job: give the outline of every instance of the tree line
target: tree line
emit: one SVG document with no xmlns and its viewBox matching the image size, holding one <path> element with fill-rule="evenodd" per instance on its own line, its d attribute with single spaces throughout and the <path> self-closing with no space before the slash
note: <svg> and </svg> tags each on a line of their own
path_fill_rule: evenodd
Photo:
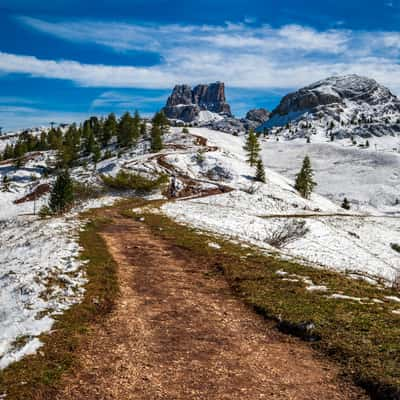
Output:
<svg viewBox="0 0 400 400">
<path fill-rule="evenodd" d="M 78 165 L 80 157 L 88 157 L 96 164 L 102 157 L 101 151 L 114 142 L 119 149 L 136 146 L 140 138 L 146 138 L 148 134 L 146 123 L 136 110 L 133 116 L 128 112 L 124 113 L 119 120 L 113 112 L 104 118 L 91 117 L 79 125 L 74 123 L 68 126 L 67 130 L 63 131 L 60 127 L 56 128 L 52 127 L 48 132 L 43 131 L 38 135 L 34 135 L 28 132 L 23 132 L 14 145 L 8 144 L 0 155 L 0 160 L 22 159 L 28 152 L 53 150 L 57 151 L 59 167 L 68 168 Z M 163 147 L 162 138 L 168 127 L 168 120 L 162 112 L 157 112 L 153 118 L 152 127 L 150 134 L 152 151 L 159 151 Z"/>
</svg>

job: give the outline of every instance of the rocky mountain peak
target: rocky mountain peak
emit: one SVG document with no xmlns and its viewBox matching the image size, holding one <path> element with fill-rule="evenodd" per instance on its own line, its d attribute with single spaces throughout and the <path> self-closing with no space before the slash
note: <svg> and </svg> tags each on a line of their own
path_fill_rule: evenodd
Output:
<svg viewBox="0 0 400 400">
<path fill-rule="evenodd" d="M 309 136 L 310 132 L 321 131 L 327 132 L 329 126 L 329 135 L 346 136 L 358 135 L 365 136 L 375 135 L 380 136 L 400 132 L 400 100 L 386 88 L 373 79 L 368 78 L 352 74 L 354 75 L 335 76 L 319 81 L 298 90 L 283 97 L 279 105 L 272 113 L 269 120 L 258 129 L 281 127 L 285 127 L 289 125 L 293 125 L 286 134 L 296 136 Z M 307 132 L 303 127 L 307 126 Z"/>
<path fill-rule="evenodd" d="M 168 118 L 181 120 L 185 122 L 191 122 L 197 119 L 201 111 L 209 111 L 213 113 L 222 114 L 227 116 L 231 116 L 231 110 L 229 104 L 226 102 L 225 89 L 224 83 L 220 82 L 208 84 L 201 84 L 196 86 L 192 89 L 189 85 L 176 85 L 168 99 L 164 111 Z"/>
</svg>

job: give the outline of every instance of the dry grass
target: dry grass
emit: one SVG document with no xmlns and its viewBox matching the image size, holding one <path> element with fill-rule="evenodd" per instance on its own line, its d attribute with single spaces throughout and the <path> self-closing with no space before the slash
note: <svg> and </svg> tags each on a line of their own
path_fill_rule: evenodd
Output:
<svg viewBox="0 0 400 400">
<path fill-rule="evenodd" d="M 312 327 L 305 338 L 316 339 L 311 345 L 323 354 L 339 364 L 343 374 L 367 390 L 373 399 L 400 399 L 400 331 L 399 316 L 391 312 L 396 305 L 384 299 L 385 296 L 395 295 L 394 291 L 362 281 L 351 279 L 342 274 L 326 270 L 316 269 L 262 254 L 255 248 L 245 248 L 203 232 L 200 236 L 198 231 L 189 227 L 178 224 L 163 216 L 147 213 L 143 215 L 147 224 L 153 228 L 154 233 L 161 236 L 190 251 L 193 258 L 198 258 L 216 271 L 222 271 L 236 295 L 266 318 L 276 321 L 277 326 L 295 327 L 286 331 L 303 337 L 304 329 L 296 329 L 301 326 Z M 296 282 L 282 281 L 282 277 L 277 274 L 278 270 L 309 277 L 316 285 L 326 285 L 330 290 L 323 294 L 306 290 L 306 285 L 303 281 Z M 328 294 L 340 292 L 356 297 L 372 299 L 382 299 L 383 303 L 364 303 L 330 298 Z M 207 246 L 210 241 L 220 243 L 221 249 L 217 250 Z"/>
</svg>

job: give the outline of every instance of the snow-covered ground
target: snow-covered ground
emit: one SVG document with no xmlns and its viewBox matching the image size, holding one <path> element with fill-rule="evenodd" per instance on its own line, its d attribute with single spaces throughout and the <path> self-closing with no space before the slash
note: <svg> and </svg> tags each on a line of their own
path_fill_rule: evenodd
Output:
<svg viewBox="0 0 400 400">
<path fill-rule="evenodd" d="M 262 157 L 265 165 L 286 176 L 293 179 L 301 167 L 304 156 L 309 154 L 315 174 L 315 179 L 318 185 L 314 190 L 340 204 L 346 196 L 352 204 L 352 208 L 373 212 L 400 213 L 400 137 L 389 136 L 380 138 L 369 138 L 370 148 L 362 148 L 352 145 L 349 139 L 338 140 L 333 143 L 327 143 L 327 139 L 320 136 L 312 137 L 312 142 L 307 144 L 305 139 L 278 141 L 271 139 L 262 141 Z"/>
<path fill-rule="evenodd" d="M 1 184 L 0 195 L 0 369 L 4 368 L 28 354 L 34 353 L 42 344 L 37 337 L 42 333 L 50 330 L 54 322 L 53 317 L 81 300 L 84 291 L 83 287 L 86 282 L 84 265 L 79 259 L 78 233 L 82 223 L 77 217 L 77 209 L 65 217 L 41 220 L 37 215 L 33 215 L 34 209 L 39 210 L 48 200 L 48 194 L 37 200 L 35 205 L 32 201 L 15 204 L 14 201 L 23 197 L 32 191 L 32 188 L 40 183 L 48 183 L 52 180 L 44 176 L 44 167 L 51 161 L 52 153 L 37 154 L 20 169 L 8 163 L 0 165 L 0 183 L 6 175 L 10 180 L 8 190 Z M 106 197 L 101 199 L 93 200 L 78 208 L 91 208 L 112 202 L 113 197 Z M 73 174 L 82 181 L 91 179 L 92 174 L 87 171 L 86 175 L 78 169 Z"/>
<path fill-rule="evenodd" d="M 280 248 L 281 255 L 298 259 L 312 264 L 344 271 L 355 271 L 384 278 L 389 281 L 395 279 L 400 272 L 400 258 L 398 253 L 391 248 L 390 244 L 399 242 L 400 219 L 383 216 L 379 209 L 373 209 L 375 216 L 365 215 L 351 210 L 352 216 L 335 215 L 347 213 L 338 206 L 343 199 L 341 193 L 336 193 L 337 189 L 351 188 L 355 193 L 360 192 L 366 199 L 369 180 L 351 181 L 347 187 L 344 181 L 340 186 L 335 175 L 330 183 L 328 173 L 323 183 L 331 195 L 332 200 L 338 200 L 337 204 L 317 194 L 313 194 L 310 200 L 302 199 L 293 188 L 293 182 L 270 169 L 266 170 L 267 184 L 256 184 L 251 179 L 255 171 L 245 163 L 243 148 L 244 138 L 200 128 L 190 131 L 208 139 L 208 144 L 218 146 L 220 150 L 203 154 L 204 159 L 200 164 L 194 155 L 186 154 L 176 154 L 168 158 L 170 162 L 193 177 L 204 177 L 217 165 L 224 171 L 229 171 L 225 178 L 225 183 L 236 190 L 229 193 L 208 197 L 168 203 L 162 208 L 165 213 L 175 219 L 240 241 L 254 244 L 270 251 L 275 250 L 268 243 L 273 233 L 277 233 L 285 229 L 285 224 L 304 222 L 304 235 Z M 291 169 L 297 172 L 301 165 L 302 156 L 299 156 L 300 162 L 295 163 L 286 154 L 285 142 L 273 156 L 282 165 L 296 164 Z M 363 170 L 363 166 L 369 159 L 362 150 L 351 150 L 349 162 L 353 169 Z M 334 164 L 333 157 L 342 150 L 339 146 L 332 147 L 328 144 L 321 145 L 320 152 L 324 146 L 324 152 L 328 154 L 325 158 Z M 270 156 L 270 166 L 272 163 L 273 146 L 269 141 L 264 147 L 269 147 L 269 154 L 264 150 L 262 154 L 265 159 Z M 289 144 L 288 149 L 297 155 L 303 147 Z M 394 171 L 393 163 L 386 163 L 386 176 Z M 393 157 L 397 161 L 397 155 L 388 154 L 387 158 Z M 339 175 L 345 181 L 349 175 Z M 376 176 L 371 176 L 371 187 Z M 375 163 L 373 152 L 371 163 Z M 309 216 L 301 219 L 302 214 Z"/>
<path fill-rule="evenodd" d="M 21 217 L 12 219 L 2 223 L 0 233 L 0 305 L 0 370 L 25 355 L 33 352 L 42 345 L 36 337 L 46 331 L 50 330 L 54 321 L 52 317 L 61 312 L 80 299 L 83 293 L 83 286 L 86 281 L 82 263 L 76 260 L 80 249 L 77 243 L 77 230 L 79 225 L 76 218 L 60 218 L 48 220 L 39 220 L 34 217 Z"/>
</svg>

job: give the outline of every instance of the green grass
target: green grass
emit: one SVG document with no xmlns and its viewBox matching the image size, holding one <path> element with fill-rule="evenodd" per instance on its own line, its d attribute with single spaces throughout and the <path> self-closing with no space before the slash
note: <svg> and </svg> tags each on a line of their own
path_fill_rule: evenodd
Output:
<svg viewBox="0 0 400 400">
<path fill-rule="evenodd" d="M 397 294 L 394 291 L 349 278 L 342 274 L 326 270 L 316 269 L 262 254 L 256 248 L 248 248 L 226 241 L 204 232 L 200 235 L 195 229 L 180 225 L 163 216 L 149 213 L 144 213 L 145 222 L 153 229 L 154 233 L 163 237 L 189 252 L 191 256 L 208 265 L 211 271 L 222 271 L 236 295 L 268 319 L 276 321 L 278 326 L 292 327 L 305 322 L 312 322 L 315 326 L 310 335 L 305 337 L 317 337 L 321 339 L 309 344 L 322 353 L 339 364 L 344 377 L 350 378 L 369 392 L 372 398 L 381 399 L 398 399 L 400 395 L 400 316 L 390 312 L 397 307 L 395 303 L 386 301 L 381 304 L 361 304 L 355 301 L 331 299 L 329 294 L 342 292 L 349 296 L 384 300 L 384 296 Z M 278 270 L 309 277 L 317 285 L 326 285 L 330 290 L 326 293 L 306 291 L 304 282 L 292 282 L 282 281 L 282 277 L 275 273 Z M 208 246 L 209 241 L 218 242 L 222 249 L 216 250 Z M 291 333 L 297 334 L 294 328 Z"/>
<path fill-rule="evenodd" d="M 116 270 L 116 265 L 108 252 L 104 241 L 98 232 L 109 221 L 97 219 L 86 225 L 85 229 L 81 232 L 79 242 L 83 249 L 82 258 L 89 261 L 86 267 L 87 276 L 89 280 L 83 302 L 74 306 L 57 318 L 51 334 L 42 334 L 40 340 L 45 344 L 36 355 L 29 356 L 0 372 L 0 394 L 7 393 L 7 400 L 53 399 L 59 385 L 62 374 L 79 367 L 76 352 L 79 346 L 90 337 L 90 325 L 100 320 L 112 310 L 115 299 L 118 294 L 118 286 Z M 22 345 L 26 338 L 19 338 L 15 344 Z"/>
<path fill-rule="evenodd" d="M 104 184 L 110 188 L 118 190 L 133 190 L 144 193 L 150 192 L 160 187 L 168 182 L 168 175 L 161 175 L 154 179 L 149 179 L 137 174 L 129 173 L 121 169 L 115 177 L 104 175 L 101 176 Z"/>
</svg>

